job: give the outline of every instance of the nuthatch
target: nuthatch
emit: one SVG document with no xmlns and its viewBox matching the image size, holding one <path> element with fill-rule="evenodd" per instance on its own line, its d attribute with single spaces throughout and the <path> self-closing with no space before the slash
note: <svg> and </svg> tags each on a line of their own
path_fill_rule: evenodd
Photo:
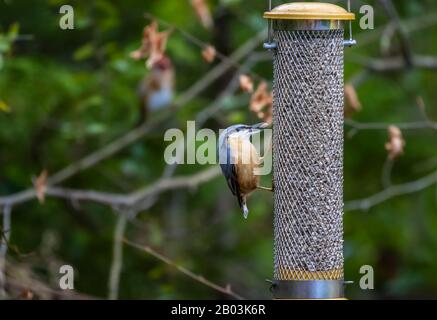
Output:
<svg viewBox="0 0 437 320">
<path fill-rule="evenodd" d="M 151 73 L 146 76 L 139 85 L 138 93 L 140 100 L 140 124 L 145 121 L 149 113 L 156 111 L 169 106 L 172 102 L 174 91 L 174 69 L 173 64 L 169 57 L 163 55 L 161 59 L 154 63 L 151 68 Z"/>
<path fill-rule="evenodd" d="M 229 127 L 220 134 L 218 150 L 220 164 L 222 172 L 226 179 L 228 186 L 233 194 L 237 197 L 239 205 L 243 212 L 244 217 L 247 218 L 249 211 L 246 203 L 246 199 L 249 194 L 257 188 L 272 191 L 272 189 L 259 186 L 259 177 L 255 171 L 260 165 L 262 160 L 253 144 L 251 143 L 250 138 L 253 134 L 258 133 L 269 125 L 266 123 L 260 123 L 252 126 L 239 124 Z"/>
</svg>

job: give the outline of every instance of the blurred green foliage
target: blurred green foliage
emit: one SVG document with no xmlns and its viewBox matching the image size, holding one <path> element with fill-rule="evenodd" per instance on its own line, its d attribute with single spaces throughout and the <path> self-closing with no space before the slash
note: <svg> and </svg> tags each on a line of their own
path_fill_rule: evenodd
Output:
<svg viewBox="0 0 437 320">
<path fill-rule="evenodd" d="M 104 145 L 131 129 L 138 119 L 137 85 L 147 71 L 142 62 L 132 60 L 128 54 L 140 45 L 142 29 L 149 21 L 142 16 L 148 12 L 183 29 L 228 55 L 266 26 L 261 16 L 267 1 L 232 0 L 209 1 L 217 26 L 212 32 L 202 28 L 187 0 L 69 1 L 75 10 L 75 30 L 61 30 L 58 25 L 61 0 L 38 1 L 10 0 L 0 2 L 0 195 L 9 195 L 31 186 L 31 179 L 45 169 L 53 173 Z M 261 192 L 249 199 L 250 219 L 244 220 L 223 179 L 218 178 L 194 190 L 181 190 L 164 193 L 152 208 L 139 213 L 137 221 L 129 224 L 126 237 L 150 245 L 189 269 L 223 285 L 230 283 L 235 291 L 248 298 L 271 298 L 265 279 L 273 277 L 272 196 Z M 395 198 L 364 211 L 345 212 L 345 278 L 356 282 L 348 291 L 350 298 L 405 297 L 437 297 L 437 199 L 437 190 L 435 186 L 417 193 Z M 32 201 L 13 208 L 11 243 L 29 257 L 10 250 L 9 259 L 29 264 L 42 279 L 50 283 L 49 260 L 70 264 L 77 270 L 76 290 L 95 297 L 107 297 L 116 213 L 106 207 L 91 203 L 74 204 L 59 199 L 47 198 L 44 204 Z M 207 90 L 177 112 L 172 119 L 143 139 L 114 156 L 62 183 L 64 187 L 126 193 L 154 182 L 165 167 L 162 155 L 164 149 L 163 134 L 166 127 L 182 127 L 218 95 L 229 79 L 226 74 Z M 357 122 L 396 122 L 423 121 L 423 116 L 415 101 L 419 95 L 423 98 L 429 118 L 437 120 L 437 72 L 413 69 L 385 74 L 373 74 L 356 89 L 364 109 L 352 117 Z M 225 298 L 221 294 L 193 281 L 145 253 L 126 246 L 120 284 L 120 298 Z M 381 190 L 381 171 L 387 155 L 384 146 L 388 138 L 385 130 L 359 132 L 345 142 L 345 201 L 366 197 Z M 437 132 L 429 130 L 403 131 L 406 142 L 405 154 L 396 160 L 393 170 L 393 183 L 401 183 L 417 179 L 437 169 Z M 437 55 L 437 4 L 430 0 L 395 2 L 401 17 L 413 30 L 410 34 L 412 48 L 416 54 Z M 168 53 L 176 65 L 178 96 L 202 77 L 212 67 L 202 61 L 199 49 L 174 30 L 168 44 Z M 364 68 L 352 59 L 357 56 L 380 57 L 380 35 L 389 21 L 378 1 L 369 1 L 375 8 L 375 30 L 359 30 L 358 20 L 354 25 L 357 41 L 370 39 L 362 45 L 346 50 L 345 80 L 349 80 Z M 237 120 L 249 123 L 256 121 L 243 102 L 250 97 L 239 92 L 237 97 L 229 98 L 219 117 L 208 121 L 204 126 L 216 130 Z M 374 291 L 361 291 L 358 286 L 360 265 L 374 265 L 376 278 Z M 252 70 L 271 80 L 271 61 L 263 61 Z M 204 167 L 180 165 L 175 174 L 196 173 Z M 49 256 L 43 254 L 48 234 L 56 240 Z M 389 54 L 397 55 L 399 46 L 395 41 Z"/>
</svg>

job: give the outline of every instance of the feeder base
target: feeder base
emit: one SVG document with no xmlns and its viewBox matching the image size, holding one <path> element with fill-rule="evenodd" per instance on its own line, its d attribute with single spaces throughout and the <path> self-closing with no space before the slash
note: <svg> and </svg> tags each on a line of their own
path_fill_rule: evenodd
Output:
<svg viewBox="0 0 437 320">
<path fill-rule="evenodd" d="M 340 299 L 344 298 L 344 280 L 272 280 L 272 291 L 275 299 Z"/>
</svg>

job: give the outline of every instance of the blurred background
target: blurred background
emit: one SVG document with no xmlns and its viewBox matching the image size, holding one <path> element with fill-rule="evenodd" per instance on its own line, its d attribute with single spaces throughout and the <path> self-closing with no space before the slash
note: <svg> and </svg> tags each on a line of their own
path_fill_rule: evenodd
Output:
<svg viewBox="0 0 437 320">
<path fill-rule="evenodd" d="M 249 200 L 250 216 L 245 220 L 217 167 L 205 165 L 167 165 L 163 158 L 165 129 L 172 128 L 186 129 L 186 120 L 197 120 L 197 128 L 210 128 L 215 131 L 235 123 L 253 123 L 269 119 L 272 64 L 270 53 L 261 48 L 268 32 L 261 14 L 267 9 L 267 1 L 231 0 L 177 0 L 69 1 L 74 10 L 74 30 L 62 30 L 59 25 L 61 1 L 0 0 L 0 201 L 2 228 L 0 255 L 0 293 L 2 298 L 45 299 L 91 298 L 164 299 L 271 298 L 265 279 L 273 278 L 273 204 L 271 194 L 259 190 Z M 352 9 L 360 17 L 359 10 L 362 5 L 372 5 L 375 13 L 374 30 L 360 30 L 358 18 L 353 25 L 358 46 L 345 50 L 345 157 L 344 180 L 345 279 L 355 281 L 346 291 L 349 299 L 406 298 L 437 298 L 437 123 L 432 121 L 437 118 L 437 2 L 429 0 L 392 1 L 386 0 L 364 1 L 352 0 Z M 165 80 L 168 96 L 174 95 L 167 106 L 144 112 L 146 96 Z M 75 269 L 74 291 L 59 291 L 60 265 L 69 264 Z M 361 265 L 372 265 L 375 272 L 375 290 L 361 290 L 358 285 Z M 147 33 L 156 35 L 153 47 L 167 59 L 156 64 L 147 57 Z M 346 7 L 346 1 L 325 1 Z M 265 177 L 262 184 L 269 185 L 272 177 Z M 284 2 L 272 1 L 275 6 Z"/>
</svg>

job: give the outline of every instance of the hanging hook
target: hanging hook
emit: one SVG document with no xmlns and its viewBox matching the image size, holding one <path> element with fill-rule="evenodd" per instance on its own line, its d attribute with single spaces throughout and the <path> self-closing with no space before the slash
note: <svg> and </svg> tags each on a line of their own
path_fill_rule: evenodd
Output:
<svg viewBox="0 0 437 320">
<path fill-rule="evenodd" d="M 271 50 L 275 49 L 277 46 L 275 42 L 273 41 L 272 40 L 272 23 L 273 23 L 271 19 L 269 19 L 268 22 L 268 42 L 265 42 L 263 45 L 264 49 Z M 269 0 L 269 5 L 268 7 L 270 12 L 272 9 L 272 0 Z"/>
<path fill-rule="evenodd" d="M 352 20 L 349 20 L 349 39 L 343 41 L 344 46 L 346 46 L 351 47 L 356 45 L 357 43 L 357 42 L 354 38 L 353 40 L 352 27 Z M 348 0 L 347 3 L 347 8 L 348 12 L 351 12 L 351 7 L 350 0 Z"/>
</svg>

